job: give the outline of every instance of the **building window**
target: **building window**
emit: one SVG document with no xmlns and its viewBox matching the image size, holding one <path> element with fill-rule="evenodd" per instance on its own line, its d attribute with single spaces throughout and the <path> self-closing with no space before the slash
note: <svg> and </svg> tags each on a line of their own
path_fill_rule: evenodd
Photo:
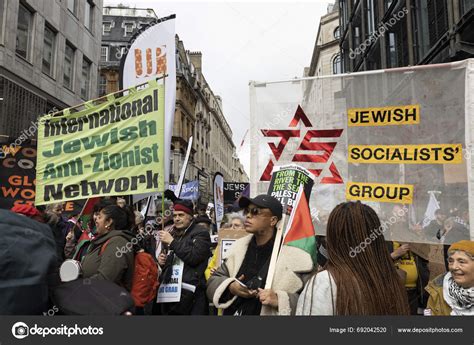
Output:
<svg viewBox="0 0 474 345">
<path fill-rule="evenodd" d="M 4 17 L 6 2 L 4 1 L 3 0 L 0 4 L 0 45 L 3 44 L 3 39 L 4 27 L 3 22 L 4 24 Z"/>
<path fill-rule="evenodd" d="M 109 50 L 108 46 L 101 46 L 101 53 L 100 60 L 104 62 L 107 62 L 108 60 L 108 50 Z"/>
<path fill-rule="evenodd" d="M 341 74 L 342 72 L 341 56 L 342 55 L 338 54 L 334 56 L 332 65 L 333 70 L 333 74 Z"/>
<path fill-rule="evenodd" d="M 338 25 L 334 31 L 334 37 L 335 39 L 339 39 L 341 35 L 340 31 L 340 27 Z"/>
<path fill-rule="evenodd" d="M 99 78 L 99 95 L 100 97 L 106 95 L 107 83 L 107 79 L 105 75 L 103 74 L 101 74 Z"/>
<path fill-rule="evenodd" d="M 396 67 L 398 66 L 397 61 L 397 54 L 396 37 L 395 33 L 391 32 L 388 37 L 388 57 L 389 67 Z"/>
<path fill-rule="evenodd" d="M 461 3 L 461 7 L 462 7 L 461 11 L 461 15 L 463 15 L 469 11 L 473 8 L 474 8 L 474 0 L 462 0 Z"/>
<path fill-rule="evenodd" d="M 124 36 L 127 36 L 132 34 L 134 29 L 134 23 L 132 22 L 130 23 L 125 23 L 123 24 L 124 32 Z"/>
<path fill-rule="evenodd" d="M 64 67 L 63 86 L 71 90 L 73 89 L 74 62 L 75 50 L 72 46 L 67 43 L 66 44 L 65 52 Z"/>
<path fill-rule="evenodd" d="M 111 22 L 103 22 L 103 35 L 107 35 L 111 32 L 112 24 Z"/>
<path fill-rule="evenodd" d="M 53 76 L 53 71 L 55 52 L 55 47 L 56 33 L 52 29 L 45 25 L 44 32 L 43 58 L 42 63 L 42 72 L 50 76 Z"/>
<path fill-rule="evenodd" d="M 366 17 L 367 15 L 367 29 L 366 36 L 369 36 L 374 32 L 375 28 L 375 13 L 374 0 L 367 0 Z"/>
<path fill-rule="evenodd" d="M 428 15 L 427 0 L 420 0 L 413 4 L 414 8 L 413 23 L 413 28 L 415 43 L 416 43 L 414 48 L 415 56 L 415 62 L 420 62 L 423 58 L 428 52 L 430 48 L 429 39 L 429 24 Z"/>
<path fill-rule="evenodd" d="M 17 29 L 16 48 L 16 53 L 23 58 L 28 59 L 30 44 L 31 44 L 30 39 L 31 34 L 33 17 L 33 13 L 20 3 L 19 8 Z"/>
<path fill-rule="evenodd" d="M 94 21 L 94 5 L 91 1 L 87 0 L 89 1 L 85 1 L 85 14 L 84 23 L 86 28 L 90 30 L 92 33 Z"/>
<path fill-rule="evenodd" d="M 67 0 L 67 6 L 68 10 L 74 14 L 76 14 L 76 4 L 75 0 Z"/>
<path fill-rule="evenodd" d="M 87 60 L 88 59 L 83 58 L 82 67 L 81 89 L 81 97 L 86 100 L 89 98 L 90 78 L 91 63 Z"/>
</svg>

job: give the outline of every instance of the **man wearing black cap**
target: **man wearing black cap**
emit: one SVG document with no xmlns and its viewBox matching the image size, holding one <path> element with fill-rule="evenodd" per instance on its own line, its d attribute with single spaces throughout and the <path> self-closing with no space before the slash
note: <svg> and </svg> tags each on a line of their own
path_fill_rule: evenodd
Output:
<svg viewBox="0 0 474 345">
<path fill-rule="evenodd" d="M 209 279 L 207 285 L 207 295 L 216 307 L 224 310 L 224 315 L 289 315 L 294 314 L 299 294 L 303 288 L 305 280 L 314 267 L 310 256 L 299 248 L 284 246 L 280 252 L 271 289 L 264 289 L 267 276 L 276 233 L 276 226 L 282 215 L 282 206 L 277 199 L 268 195 L 259 195 L 253 199 L 241 197 L 238 205 L 243 208 L 246 218 L 245 229 L 250 235 L 235 241 L 225 261 Z"/>
<path fill-rule="evenodd" d="M 158 231 L 159 238 L 164 246 L 168 247 L 168 252 L 160 254 L 158 258 L 159 265 L 162 269 L 162 273 L 159 280 L 163 283 L 169 282 L 171 275 L 171 270 L 178 257 L 184 264 L 182 279 L 183 284 L 180 302 L 172 303 L 160 303 L 155 305 L 154 313 L 164 315 L 204 315 L 208 314 L 208 302 L 205 293 L 206 284 L 204 273 L 207 266 L 208 260 L 211 254 L 210 249 L 211 244 L 209 232 L 203 227 L 194 223 L 192 202 L 187 200 L 175 199 L 174 201 L 173 217 L 174 227 L 170 232 L 164 231 Z"/>
</svg>

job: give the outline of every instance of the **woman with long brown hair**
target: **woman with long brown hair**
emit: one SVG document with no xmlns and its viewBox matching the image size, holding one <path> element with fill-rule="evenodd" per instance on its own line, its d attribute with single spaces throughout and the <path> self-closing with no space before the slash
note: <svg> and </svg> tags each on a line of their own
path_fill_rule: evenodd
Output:
<svg viewBox="0 0 474 345">
<path fill-rule="evenodd" d="M 299 298 L 297 310 L 297 315 L 409 315 L 409 308 L 405 289 L 398 275 L 382 234 L 384 230 L 376 213 L 372 208 L 360 202 L 348 202 L 337 205 L 328 218 L 326 243 L 328 255 L 328 261 L 323 271 L 319 272 L 309 280 Z"/>
</svg>

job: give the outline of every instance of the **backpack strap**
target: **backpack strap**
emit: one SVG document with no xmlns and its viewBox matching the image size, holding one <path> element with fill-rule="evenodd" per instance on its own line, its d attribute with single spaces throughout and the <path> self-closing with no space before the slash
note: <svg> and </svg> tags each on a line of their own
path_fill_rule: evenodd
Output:
<svg viewBox="0 0 474 345">
<path fill-rule="evenodd" d="M 102 255 L 106 248 L 106 247 L 111 239 L 111 238 L 107 240 L 102 246 L 100 250 L 99 255 L 100 256 Z"/>
</svg>

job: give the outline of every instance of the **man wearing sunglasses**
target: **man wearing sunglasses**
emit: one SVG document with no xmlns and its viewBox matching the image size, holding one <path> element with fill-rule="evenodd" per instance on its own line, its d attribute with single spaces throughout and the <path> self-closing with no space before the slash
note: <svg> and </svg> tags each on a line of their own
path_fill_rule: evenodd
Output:
<svg viewBox="0 0 474 345">
<path fill-rule="evenodd" d="M 311 257 L 299 248 L 284 246 L 281 251 L 277 264 L 271 289 L 264 289 L 275 238 L 277 225 L 282 217 L 282 205 L 276 198 L 262 194 L 252 199 L 244 197 L 239 198 L 239 206 L 243 208 L 246 219 L 244 225 L 249 235 L 236 241 L 232 246 L 228 256 L 224 262 L 207 281 L 207 294 L 209 298 L 217 308 L 223 309 L 225 315 L 289 315 L 294 314 L 299 294 L 303 288 L 304 282 L 313 268 L 313 263 Z"/>
</svg>

